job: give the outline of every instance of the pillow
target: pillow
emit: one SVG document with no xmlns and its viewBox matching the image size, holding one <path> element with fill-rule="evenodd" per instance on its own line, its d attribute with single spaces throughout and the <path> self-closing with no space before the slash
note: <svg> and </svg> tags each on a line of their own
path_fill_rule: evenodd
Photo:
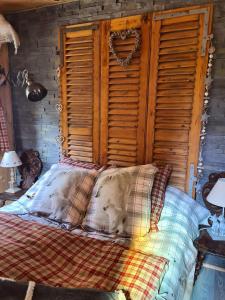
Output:
<svg viewBox="0 0 225 300">
<path fill-rule="evenodd" d="M 184 192 L 174 187 L 168 186 L 166 190 L 164 206 L 161 215 L 160 220 L 158 224 L 159 231 L 164 230 L 162 231 L 176 232 L 179 234 L 188 234 L 193 241 L 198 237 L 199 233 L 199 224 L 208 224 L 208 219 L 211 214 L 208 209 L 204 207 L 190 197 Z"/>
<path fill-rule="evenodd" d="M 95 170 L 89 170 L 82 168 L 66 165 L 59 165 L 53 165 L 47 173 L 41 183 L 37 188 L 35 192 L 31 193 L 27 192 L 26 196 L 31 200 L 27 202 L 27 208 L 31 214 L 32 213 L 44 214 L 50 218 L 60 221 L 69 222 L 74 225 L 80 224 L 86 211 L 89 201 L 89 197 L 92 191 L 98 172 Z"/>
<path fill-rule="evenodd" d="M 131 236 L 143 236 L 149 232 L 150 225 L 151 202 L 150 195 L 154 178 L 157 168 L 151 165 L 143 165 L 124 168 L 113 168 L 102 172 L 97 181 L 94 188 L 85 218 L 82 224 L 84 227 L 108 233 L 114 233 Z"/>
<path fill-rule="evenodd" d="M 154 232 L 158 231 L 157 223 L 158 223 L 164 203 L 165 195 L 166 188 L 172 171 L 172 166 L 170 165 L 164 165 L 166 166 L 159 167 L 159 169 L 155 176 L 151 194 L 151 216 L 150 229 L 153 233 Z"/>
<path fill-rule="evenodd" d="M 76 160 L 73 159 L 69 157 L 63 157 L 60 161 L 59 163 L 61 164 L 65 164 L 70 166 L 79 167 L 86 169 L 88 169 L 93 170 L 91 169 L 99 170 L 105 167 L 102 167 L 93 163 L 87 162 L 83 162 Z"/>
</svg>

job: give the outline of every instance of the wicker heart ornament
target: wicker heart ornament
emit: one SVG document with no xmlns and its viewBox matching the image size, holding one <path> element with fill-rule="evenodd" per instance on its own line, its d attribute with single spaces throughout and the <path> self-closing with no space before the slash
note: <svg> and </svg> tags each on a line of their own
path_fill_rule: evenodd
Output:
<svg viewBox="0 0 225 300">
<path fill-rule="evenodd" d="M 109 46 L 111 51 L 116 58 L 117 62 L 122 66 L 127 66 L 131 61 L 135 53 L 136 53 L 140 46 L 141 39 L 140 34 L 137 30 L 133 29 L 127 29 L 129 30 L 114 32 L 112 32 L 109 39 Z M 117 39 L 125 40 L 131 37 L 133 34 L 135 37 L 135 43 L 133 48 L 126 58 L 120 58 L 117 52 L 114 47 L 114 40 Z"/>
</svg>

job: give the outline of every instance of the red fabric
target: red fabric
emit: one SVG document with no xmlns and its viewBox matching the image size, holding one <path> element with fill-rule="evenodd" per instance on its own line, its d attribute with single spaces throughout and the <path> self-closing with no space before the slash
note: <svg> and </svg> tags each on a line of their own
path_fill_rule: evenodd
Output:
<svg viewBox="0 0 225 300">
<path fill-rule="evenodd" d="M 60 164 L 66 164 L 71 166 L 80 167 L 86 169 L 91 169 L 100 170 L 102 167 L 93 163 L 78 161 L 73 159 L 69 157 L 64 157 L 60 162 Z"/>
<path fill-rule="evenodd" d="M 166 189 L 172 170 L 172 166 L 168 165 L 165 166 L 161 167 L 159 167 L 159 171 L 156 173 L 151 194 L 151 216 L 150 227 L 150 231 L 154 232 L 158 231 L 157 222 L 158 224 L 161 214 L 164 205 L 165 193 Z"/>
<path fill-rule="evenodd" d="M 160 284 L 160 280 L 164 274 L 167 260 L 163 258 L 138 252 L 112 242 L 108 242 L 86 237 L 76 236 L 71 233 L 62 230 L 32 222 L 25 221 L 16 216 L 0 213 L 0 230 L 1 234 L 0 239 L 0 276 L 2 277 L 25 281 L 31 280 L 36 282 L 55 286 L 79 288 L 93 288 L 102 289 L 107 291 L 122 290 L 129 294 L 130 299 L 154 299 L 156 293 Z"/>
<path fill-rule="evenodd" d="M 9 142 L 7 126 L 4 110 L 0 102 L 0 151 L 2 152 L 9 151 Z"/>
</svg>

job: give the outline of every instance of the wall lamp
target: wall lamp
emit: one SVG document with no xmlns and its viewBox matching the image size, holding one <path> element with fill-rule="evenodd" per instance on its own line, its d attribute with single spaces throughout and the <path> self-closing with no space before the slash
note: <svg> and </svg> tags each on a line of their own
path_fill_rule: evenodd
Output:
<svg viewBox="0 0 225 300">
<path fill-rule="evenodd" d="M 9 78 L 9 73 L 7 74 L 6 75 L 5 70 L 0 64 L 0 87 L 8 82 L 9 84 L 14 86 L 15 87 L 25 87 L 25 92 L 27 99 L 33 102 L 36 102 L 41 100 L 45 97 L 46 97 L 48 91 L 47 90 L 43 85 L 32 80 L 27 69 L 22 70 L 17 73 L 16 80 L 14 80 L 11 78 Z"/>
</svg>

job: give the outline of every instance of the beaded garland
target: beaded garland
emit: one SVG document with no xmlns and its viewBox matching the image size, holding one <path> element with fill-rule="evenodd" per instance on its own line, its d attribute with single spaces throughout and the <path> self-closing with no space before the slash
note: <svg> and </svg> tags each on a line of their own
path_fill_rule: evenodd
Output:
<svg viewBox="0 0 225 300">
<path fill-rule="evenodd" d="M 211 76 L 213 63 L 213 59 L 215 50 L 215 48 L 212 44 L 212 40 L 213 36 L 210 36 L 211 41 L 211 45 L 209 49 L 209 55 L 207 73 L 205 81 L 205 90 L 204 94 L 203 111 L 201 121 L 200 145 L 199 158 L 197 168 L 197 176 L 196 189 L 198 193 L 201 192 L 201 186 L 200 181 L 203 176 L 204 169 L 203 156 L 202 158 L 203 147 L 205 144 L 205 140 L 207 132 L 206 132 L 208 120 L 210 116 L 208 113 L 209 99 L 210 101 L 209 92 L 210 88 L 212 84 L 213 80 Z"/>
</svg>

